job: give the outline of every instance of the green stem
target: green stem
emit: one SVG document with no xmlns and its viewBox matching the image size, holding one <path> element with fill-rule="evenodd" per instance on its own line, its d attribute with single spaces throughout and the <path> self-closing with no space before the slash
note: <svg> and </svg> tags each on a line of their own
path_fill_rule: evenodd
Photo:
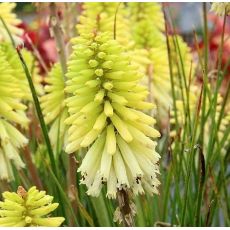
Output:
<svg viewBox="0 0 230 230">
<path fill-rule="evenodd" d="M 36 92 L 32 79 L 27 66 L 23 57 L 19 49 L 16 49 L 22 65 L 26 75 L 30 88 L 34 102 L 37 114 L 41 127 L 43 135 L 47 148 L 47 149 L 51 163 L 52 169 L 54 172 L 56 176 L 58 171 L 55 162 L 55 160 L 51 144 L 49 137 L 48 132 L 44 119 L 40 105 Z"/>
<path fill-rule="evenodd" d="M 111 226 L 110 218 L 109 217 L 108 212 L 106 212 L 107 208 L 104 200 L 102 194 L 100 194 L 99 197 L 90 197 L 90 200 L 92 204 L 96 214 L 96 217 L 100 226 L 107 227 Z"/>
<path fill-rule="evenodd" d="M 187 207 L 188 193 L 190 178 L 191 174 L 192 164 L 194 158 L 195 148 L 194 146 L 196 135 L 198 125 L 200 109 L 201 107 L 201 102 L 203 91 L 203 84 L 201 90 L 201 91 L 198 104 L 196 113 L 195 122 L 192 138 L 191 145 L 190 143 L 189 151 L 190 155 L 189 156 L 189 160 L 187 169 L 186 184 L 184 196 L 184 203 L 182 215 L 182 219 L 181 223 L 183 227 L 185 223 L 185 219 Z"/>
<path fill-rule="evenodd" d="M 172 62 L 171 49 L 169 43 L 169 39 L 168 28 L 166 20 L 166 16 L 165 9 L 164 10 L 165 25 L 166 37 L 166 42 L 167 46 L 168 58 L 170 74 L 170 81 L 172 90 L 173 102 L 173 107 L 176 126 L 177 134 L 179 130 L 179 129 L 177 113 L 176 102 L 175 85 L 174 86 L 173 71 Z"/>
<path fill-rule="evenodd" d="M 67 205 L 69 209 L 71 214 L 72 214 L 74 220 L 77 225 L 78 227 L 79 225 L 78 221 L 76 217 L 73 209 L 69 199 L 67 195 L 66 196 L 66 192 L 62 189 L 62 187 L 57 178 L 50 168 L 48 164 L 47 163 L 47 167 L 50 173 L 50 174 L 54 181 L 57 186 L 58 189 L 62 198 L 65 202 Z"/>
<path fill-rule="evenodd" d="M 223 79 L 223 73 L 221 77 L 221 68 L 223 49 L 224 42 L 224 38 L 226 23 L 226 19 L 227 17 L 226 12 L 224 18 L 222 33 L 221 36 L 221 41 L 219 49 L 218 58 L 218 66 L 217 77 L 217 81 L 214 96 L 214 98 L 211 104 L 212 118 L 211 117 L 212 121 L 211 130 L 212 130 L 209 141 L 208 146 L 207 165 L 209 164 L 209 160 L 213 151 L 215 144 L 215 137 L 217 134 L 217 125 L 215 120 L 216 116 L 217 103 L 218 93 L 220 87 Z"/>
<path fill-rule="evenodd" d="M 203 3 L 203 13 L 204 29 L 204 34 L 203 32 L 204 39 L 204 57 L 203 76 L 204 88 L 202 104 L 201 121 L 200 133 L 201 145 L 203 145 L 204 133 L 204 128 L 206 120 L 205 121 L 206 105 L 206 100 L 208 83 L 208 35 L 207 16 L 207 7 L 206 3 Z"/>
<path fill-rule="evenodd" d="M 114 18 L 114 25 L 113 32 L 114 40 L 116 40 L 116 31 L 117 19 L 117 15 L 121 2 L 117 4 L 119 5 L 117 6 Z"/>
</svg>

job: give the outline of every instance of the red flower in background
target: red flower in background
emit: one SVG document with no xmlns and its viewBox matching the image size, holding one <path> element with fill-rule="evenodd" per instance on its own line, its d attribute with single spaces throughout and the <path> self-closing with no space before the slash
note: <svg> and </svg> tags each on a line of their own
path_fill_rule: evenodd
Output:
<svg viewBox="0 0 230 230">
<path fill-rule="evenodd" d="M 208 37 L 209 47 L 209 59 L 208 61 L 210 70 L 216 69 L 217 71 L 218 65 L 219 47 L 221 43 L 221 39 L 223 28 L 223 17 L 218 16 L 212 13 L 210 13 L 209 15 L 208 13 L 209 33 Z M 225 34 L 224 41 L 223 50 L 221 58 L 221 65 L 222 71 L 226 66 L 228 63 L 227 69 L 226 75 L 221 88 L 221 92 L 224 93 L 226 90 L 227 83 L 230 79 L 230 65 L 228 64 L 230 51 L 230 21 L 227 16 L 227 19 L 225 29 Z M 204 42 L 202 39 L 199 43 L 199 47 L 202 51 L 204 48 Z M 202 78 L 202 75 L 200 73 L 199 80 L 203 79 Z M 195 44 L 193 47 L 193 51 L 196 51 Z"/>
<path fill-rule="evenodd" d="M 33 49 L 31 45 L 31 42 L 35 46 L 43 60 L 46 66 L 49 68 L 56 62 L 58 58 L 54 39 L 52 38 L 50 34 L 49 27 L 46 23 L 42 22 L 39 26 L 37 30 L 32 30 L 29 26 L 24 22 L 17 26 L 24 29 L 24 33 L 22 36 L 22 38 L 24 42 L 25 47 L 30 50 L 33 51 Z M 40 65 L 41 74 L 45 74 L 45 71 L 41 64 Z M 28 35 L 29 39 L 26 39 Z M 29 41 L 30 38 L 31 41 Z"/>
<path fill-rule="evenodd" d="M 213 14 L 209 14 L 208 19 L 210 23 L 211 21 L 212 27 L 211 31 L 210 29 L 209 38 L 209 43 L 210 53 L 213 59 L 216 58 L 217 60 L 218 56 L 218 49 L 221 42 L 221 36 L 223 28 L 223 18 L 215 15 Z M 229 58 L 230 50 L 230 21 L 228 21 L 226 22 L 225 33 L 224 44 L 223 48 L 222 63 L 223 67 L 226 64 Z"/>
</svg>

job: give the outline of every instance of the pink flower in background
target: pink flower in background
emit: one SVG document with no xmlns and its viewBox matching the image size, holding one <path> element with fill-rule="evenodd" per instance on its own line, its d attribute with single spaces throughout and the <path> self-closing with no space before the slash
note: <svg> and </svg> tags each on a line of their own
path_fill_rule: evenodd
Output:
<svg viewBox="0 0 230 230">
<path fill-rule="evenodd" d="M 24 29 L 24 33 L 22 37 L 26 48 L 32 51 L 33 50 L 30 44 L 30 43 L 26 37 L 27 35 L 31 40 L 31 41 L 36 48 L 40 54 L 47 67 L 49 68 L 56 62 L 58 58 L 54 39 L 50 36 L 49 26 L 45 23 L 44 22 L 39 25 L 38 29 L 31 29 L 30 26 L 23 22 L 23 23 L 19 25 L 19 27 Z M 44 74 L 44 70 L 42 66 L 40 64 L 40 68 L 41 74 Z"/>
</svg>

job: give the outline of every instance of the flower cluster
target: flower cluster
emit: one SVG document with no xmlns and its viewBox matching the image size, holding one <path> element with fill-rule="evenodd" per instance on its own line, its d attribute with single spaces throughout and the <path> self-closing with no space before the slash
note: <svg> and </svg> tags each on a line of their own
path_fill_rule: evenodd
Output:
<svg viewBox="0 0 230 230">
<path fill-rule="evenodd" d="M 80 34 L 85 33 L 90 33 L 94 31 L 106 32 L 110 33 L 111 39 L 114 35 L 114 30 L 115 16 L 116 14 L 116 39 L 123 45 L 127 47 L 125 48 L 131 47 L 133 43 L 131 38 L 129 21 L 127 17 L 127 12 L 125 8 L 124 3 L 112 2 L 114 3 L 98 2 L 93 2 L 95 3 L 89 2 L 91 3 L 83 3 L 83 12 L 80 17 L 79 22 L 77 26 L 78 31 Z"/>
<path fill-rule="evenodd" d="M 153 25 L 152 26 L 157 28 L 158 30 L 163 31 L 164 31 L 165 26 L 164 17 L 161 7 L 161 4 L 157 3 L 147 2 L 142 3 L 140 2 L 133 3 L 135 2 L 131 3 L 128 3 L 128 7 L 130 8 L 130 17 L 131 17 L 133 21 L 144 21 L 155 22 L 151 24 Z"/>
<path fill-rule="evenodd" d="M 66 122 L 70 127 L 68 133 L 68 143 L 66 147 L 66 152 L 71 153 L 83 147 L 90 147 L 85 156 L 79 169 L 82 175 L 82 183 L 87 185 L 89 195 L 98 196 L 103 184 L 107 182 L 107 196 L 110 198 L 116 198 L 117 189 L 131 189 L 134 194 L 149 192 L 150 194 L 157 193 L 157 187 L 160 183 L 157 179 L 159 154 L 155 152 L 156 142 L 150 139 L 150 137 L 155 138 L 160 136 L 159 132 L 150 126 L 155 123 L 154 119 L 140 111 L 153 108 L 152 104 L 144 101 L 148 93 L 145 87 L 138 84 L 143 75 L 138 71 L 138 67 L 130 64 L 131 59 L 124 49 L 116 40 L 112 40 L 109 33 L 86 33 L 76 38 L 73 48 L 73 53 L 69 62 L 68 67 L 66 92 L 71 95 L 66 101 L 70 115 Z"/>
<path fill-rule="evenodd" d="M 16 4 L 14 3 L 2 2 L 4 3 L 0 3 L 0 17 L 2 17 L 7 25 L 16 43 L 18 44 L 22 42 L 22 39 L 19 37 L 24 33 L 22 32 L 24 31 L 16 26 L 22 22 L 16 17 L 16 15 L 11 11 L 15 8 Z M 0 22 L 0 41 L 10 41 L 9 35 L 8 34 L 3 25 L 1 21 Z"/>
<path fill-rule="evenodd" d="M 152 89 L 154 102 L 157 104 L 159 103 L 167 111 L 172 102 L 170 92 L 170 80 L 166 39 L 165 35 L 163 34 L 164 28 L 164 17 L 161 8 L 160 4 L 156 3 L 129 3 L 130 18 L 132 25 L 132 35 L 135 42 L 135 48 L 129 52 L 132 57 L 132 61 L 139 66 L 141 71 L 146 75 L 144 83 L 148 85 L 149 79 L 152 83 Z M 161 88 L 164 87 L 164 90 Z"/>
<path fill-rule="evenodd" d="M 158 3 L 130 3 L 128 4 L 129 8 L 129 11 L 130 19 L 132 23 L 133 27 L 132 28 L 132 34 L 135 41 L 136 46 L 142 48 L 142 47 L 146 48 L 150 48 L 157 47 L 163 43 L 164 43 L 165 39 L 165 38 L 162 32 L 164 31 L 165 26 L 163 13 L 161 9 L 161 5 Z"/>
<path fill-rule="evenodd" d="M 216 13 L 218 15 L 223 16 L 226 12 L 226 15 L 230 15 L 230 3 L 228 2 L 214 2 L 213 4 L 212 2 L 211 11 L 212 11 Z"/>
<path fill-rule="evenodd" d="M 23 97 L 23 93 L 20 88 L 20 84 L 14 74 L 14 72 L 9 63 L 4 52 L 4 46 L 0 43 L 0 73 L 1 71 L 0 78 L 0 157 L 1 161 L 0 168 L 0 179 L 12 179 L 12 173 L 10 161 L 12 161 L 18 169 L 25 166 L 21 159 L 19 155 L 19 148 L 23 146 L 28 142 L 26 138 L 15 128 L 14 124 L 17 124 L 26 127 L 29 121 L 25 114 L 26 106 L 22 102 Z"/>
<path fill-rule="evenodd" d="M 61 68 L 60 64 L 55 64 L 52 68 L 48 75 L 46 76 L 45 81 L 47 84 L 44 89 L 46 94 L 40 98 L 41 105 L 46 123 L 48 124 L 52 123 L 49 133 L 49 136 L 51 140 L 51 143 L 55 151 L 60 152 L 63 145 L 66 133 L 67 128 L 64 122 L 68 115 L 67 110 L 65 106 L 65 100 L 64 102 L 65 96 L 64 89 L 65 85 L 64 78 Z"/>
<path fill-rule="evenodd" d="M 37 191 L 36 187 L 32 187 L 27 191 L 23 187 L 19 186 L 17 193 L 13 192 L 5 192 L 2 194 L 4 201 L 0 203 L 0 227 L 19 227 L 34 226 L 38 226 L 57 227 L 61 225 L 65 219 L 62 217 L 45 217 L 48 215 L 58 207 L 59 203 L 52 203 L 53 197 L 48 195 L 47 196 L 45 191 Z"/>
<path fill-rule="evenodd" d="M 24 137 L 18 129 L 20 127 L 27 128 L 29 121 L 25 112 L 27 107 L 24 102 L 32 100 L 30 89 L 21 63 L 15 50 L 10 42 L 9 36 L 1 21 L 0 24 L 0 57 L 1 65 L 0 69 L 1 73 L 0 78 L 0 120 L 0 157 L 1 161 L 0 170 L 0 179 L 4 179 L 9 180 L 13 179 L 11 160 L 18 170 L 19 169 L 25 166 L 20 157 L 19 149 L 27 144 L 28 140 Z M 22 39 L 18 37 L 22 35 L 23 31 L 15 26 L 22 22 L 17 19 L 15 15 L 11 11 L 15 8 L 15 3 L 0 3 L 1 10 L 0 15 L 6 24 L 16 44 L 21 43 Z M 41 84 L 41 79 L 37 65 L 37 63 L 31 54 L 31 53 L 26 50 L 22 50 L 22 54 L 30 71 L 38 94 L 41 95 L 43 91 Z"/>
<path fill-rule="evenodd" d="M 30 101 L 32 100 L 32 97 L 27 78 L 26 77 L 25 73 L 20 60 L 18 57 L 17 53 L 12 44 L 4 42 L 5 43 L 1 43 L 2 50 L 6 59 L 8 62 L 14 74 L 15 79 L 18 81 L 18 85 L 21 90 L 23 100 L 24 99 Z M 21 52 L 31 74 L 36 91 L 38 95 L 42 95 L 44 93 L 42 85 L 41 86 L 42 79 L 39 73 L 38 63 L 37 62 L 33 56 L 28 50 L 24 49 Z"/>
<path fill-rule="evenodd" d="M 0 178 L 9 180 L 13 178 L 10 161 L 12 160 L 18 170 L 19 169 L 25 166 L 21 159 L 19 153 L 19 149 L 27 144 L 28 140 L 24 137 L 18 129 L 20 127 L 27 128 L 29 121 L 26 115 L 27 106 L 24 103 L 32 100 L 30 89 L 22 66 L 15 49 L 14 49 L 10 43 L 5 42 L 1 42 L 0 47 L 0 55 L 1 65 L 0 69 L 1 73 L 0 78 L 0 115 L 0 156 L 1 160 L 0 171 Z M 36 90 L 39 95 L 43 94 L 43 90 L 41 84 L 41 78 L 38 72 L 37 64 L 30 52 L 23 49 L 22 54 L 27 64 L 34 82 Z"/>
</svg>

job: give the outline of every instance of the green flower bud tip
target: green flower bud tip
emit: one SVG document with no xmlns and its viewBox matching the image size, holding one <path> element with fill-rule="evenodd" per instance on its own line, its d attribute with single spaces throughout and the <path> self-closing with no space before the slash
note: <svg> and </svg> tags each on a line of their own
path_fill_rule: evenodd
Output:
<svg viewBox="0 0 230 230">
<path fill-rule="evenodd" d="M 111 90 L 113 87 L 113 83 L 111 82 L 105 82 L 103 85 L 104 88 L 108 90 Z"/>
<path fill-rule="evenodd" d="M 106 57 L 106 53 L 103 52 L 99 52 L 97 56 L 99 57 L 97 58 L 104 59 Z"/>
<path fill-rule="evenodd" d="M 96 69 L 95 72 L 96 75 L 100 77 L 103 76 L 103 69 Z"/>
<path fill-rule="evenodd" d="M 90 60 L 89 63 L 90 67 L 93 67 L 91 68 L 98 66 L 98 62 L 95 60 Z"/>
</svg>

